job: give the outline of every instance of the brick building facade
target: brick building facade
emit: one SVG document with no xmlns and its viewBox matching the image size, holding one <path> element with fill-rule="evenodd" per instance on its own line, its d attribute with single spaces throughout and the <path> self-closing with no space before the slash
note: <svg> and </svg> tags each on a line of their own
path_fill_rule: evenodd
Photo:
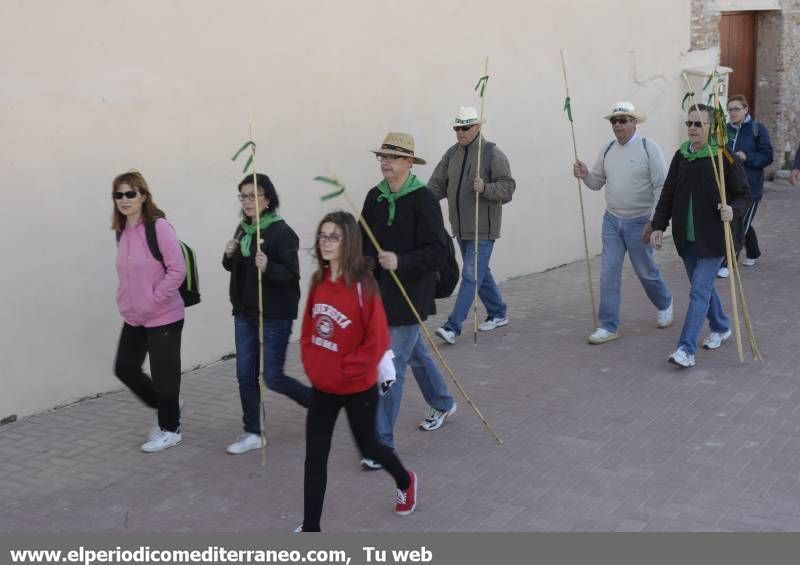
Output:
<svg viewBox="0 0 800 565">
<path fill-rule="evenodd" d="M 719 23 L 723 13 L 739 11 L 754 11 L 756 15 L 756 60 L 754 82 L 756 105 L 756 118 L 770 130 L 775 151 L 775 162 L 770 169 L 770 173 L 784 166 L 785 149 L 789 148 L 792 155 L 800 142 L 800 0 L 692 0 L 691 13 L 691 50 L 720 49 Z"/>
</svg>

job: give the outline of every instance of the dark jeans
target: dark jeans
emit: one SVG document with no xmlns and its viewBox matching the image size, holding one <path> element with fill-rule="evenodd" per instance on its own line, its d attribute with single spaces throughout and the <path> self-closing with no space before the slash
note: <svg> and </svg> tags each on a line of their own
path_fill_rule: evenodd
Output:
<svg viewBox="0 0 800 565">
<path fill-rule="evenodd" d="M 172 432 L 178 431 L 180 426 L 179 395 L 181 375 L 181 338 L 184 321 L 180 320 L 171 324 L 149 328 L 123 323 L 115 363 L 115 374 L 140 400 L 153 409 L 157 409 L 159 425 L 161 429 Z M 149 354 L 152 379 L 142 369 L 145 358 Z"/>
<path fill-rule="evenodd" d="M 259 412 L 260 398 L 258 381 L 259 371 L 259 351 L 258 320 L 244 315 L 234 315 L 236 354 L 236 371 L 243 414 L 243 431 L 257 435 L 261 433 Z M 311 396 L 311 388 L 284 374 L 284 367 L 288 343 L 292 328 L 292 320 L 277 320 L 265 319 L 263 332 L 264 352 L 264 378 L 269 389 L 289 397 L 304 407 L 308 406 Z"/>
<path fill-rule="evenodd" d="M 320 531 L 320 521 L 327 481 L 327 467 L 332 435 L 337 417 L 341 408 L 345 409 L 352 434 L 359 450 L 364 456 L 380 463 L 393 477 L 398 489 L 405 490 L 410 486 L 409 476 L 394 450 L 378 443 L 375 424 L 378 394 L 376 385 L 363 392 L 349 395 L 338 395 L 325 393 L 312 388 L 311 402 L 307 413 L 306 434 L 306 451 L 304 489 L 304 509 L 303 532 Z"/>
<path fill-rule="evenodd" d="M 694 355 L 697 350 L 697 342 L 705 320 L 708 319 L 711 332 L 725 333 L 730 327 L 730 322 L 724 311 L 723 305 L 715 286 L 716 275 L 721 263 L 722 257 L 698 257 L 696 251 L 696 244 L 692 242 L 685 242 L 683 260 L 687 274 L 691 283 L 688 307 L 678 345 L 688 353 Z"/>
</svg>

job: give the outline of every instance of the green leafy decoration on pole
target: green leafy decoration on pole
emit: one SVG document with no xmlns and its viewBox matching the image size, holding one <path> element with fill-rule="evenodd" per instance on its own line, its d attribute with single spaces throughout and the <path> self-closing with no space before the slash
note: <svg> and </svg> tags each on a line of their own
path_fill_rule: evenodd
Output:
<svg viewBox="0 0 800 565">
<path fill-rule="evenodd" d="M 231 159 L 232 161 L 236 161 L 243 151 L 251 147 L 252 147 L 254 153 L 256 145 L 253 141 L 249 140 L 237 151 Z M 243 169 L 243 173 L 247 173 L 253 161 L 253 157 L 252 152 L 247 160 Z"/>
<path fill-rule="evenodd" d="M 479 97 L 483 98 L 486 85 L 490 75 L 483 75 L 478 81 L 476 85 L 474 90 L 479 92 Z"/>
<path fill-rule="evenodd" d="M 316 176 L 313 180 L 336 186 L 339 189 L 327 194 L 326 194 L 321 197 L 321 201 L 329 200 L 337 197 L 345 192 L 345 187 L 338 179 L 329 177 L 321 176 Z"/>
<path fill-rule="evenodd" d="M 571 99 L 568 95 L 565 99 L 563 110 L 565 111 L 570 122 L 573 122 L 573 119 L 571 107 Z"/>
<path fill-rule="evenodd" d="M 709 75 L 708 79 L 704 85 L 702 90 L 705 91 L 711 83 L 716 73 L 716 68 L 715 71 L 710 75 Z"/>
</svg>

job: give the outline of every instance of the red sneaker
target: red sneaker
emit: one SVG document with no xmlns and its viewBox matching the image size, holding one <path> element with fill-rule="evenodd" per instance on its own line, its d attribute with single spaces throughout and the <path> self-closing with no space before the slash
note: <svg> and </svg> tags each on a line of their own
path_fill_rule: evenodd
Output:
<svg viewBox="0 0 800 565">
<path fill-rule="evenodd" d="M 417 476 L 414 472 L 409 470 L 408 473 L 410 481 L 409 487 L 405 490 L 398 489 L 396 495 L 396 500 L 395 513 L 399 515 L 406 515 L 410 514 L 415 510 L 417 499 L 418 481 Z"/>
</svg>

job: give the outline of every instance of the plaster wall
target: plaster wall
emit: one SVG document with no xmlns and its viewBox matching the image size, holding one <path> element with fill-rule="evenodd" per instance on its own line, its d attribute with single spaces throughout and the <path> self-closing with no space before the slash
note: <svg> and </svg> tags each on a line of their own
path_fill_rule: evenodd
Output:
<svg viewBox="0 0 800 565">
<path fill-rule="evenodd" d="M 0 416 L 31 414 L 81 397 L 119 387 L 111 369 L 121 321 L 115 306 L 114 236 L 110 230 L 110 182 L 116 174 L 135 167 L 147 177 L 157 201 L 179 233 L 198 253 L 203 302 L 188 310 L 183 345 L 184 369 L 208 363 L 233 350 L 233 330 L 221 253 L 237 222 L 236 185 L 242 176 L 240 165 L 229 158 L 248 137 L 248 113 L 252 112 L 258 151 L 257 168 L 271 176 L 282 199 L 281 213 L 301 237 L 302 287 L 308 282 L 313 231 L 322 213 L 345 202 L 319 202 L 325 188 L 310 179 L 335 170 L 358 203 L 380 176 L 371 152 L 389 130 L 413 133 L 418 153 L 430 161 L 415 172 L 425 180 L 454 137 L 448 123 L 459 105 L 480 105 L 473 88 L 489 55 L 491 77 L 486 93 L 486 135 L 508 154 L 519 189 L 505 210 L 502 237 L 497 244 L 492 266 L 499 279 L 539 271 L 584 257 L 568 123 L 562 111 L 564 92 L 558 48 L 565 48 L 580 156 L 590 164 L 612 136 L 603 116 L 617 100 L 631 100 L 650 116 L 640 133 L 660 144 L 669 159 L 681 136 L 682 67 L 713 63 L 716 51 L 690 50 L 690 1 L 615 0 L 613 9 L 599 0 L 523 0 L 380 3 L 364 0 L 333 3 L 187 0 L 162 2 L 81 0 L 74 2 L 6 0 L 0 4 L 0 178 L 5 196 L 0 212 L 2 319 L 0 330 Z M 604 194 L 588 192 L 585 197 L 591 252 L 598 253 Z"/>
</svg>

